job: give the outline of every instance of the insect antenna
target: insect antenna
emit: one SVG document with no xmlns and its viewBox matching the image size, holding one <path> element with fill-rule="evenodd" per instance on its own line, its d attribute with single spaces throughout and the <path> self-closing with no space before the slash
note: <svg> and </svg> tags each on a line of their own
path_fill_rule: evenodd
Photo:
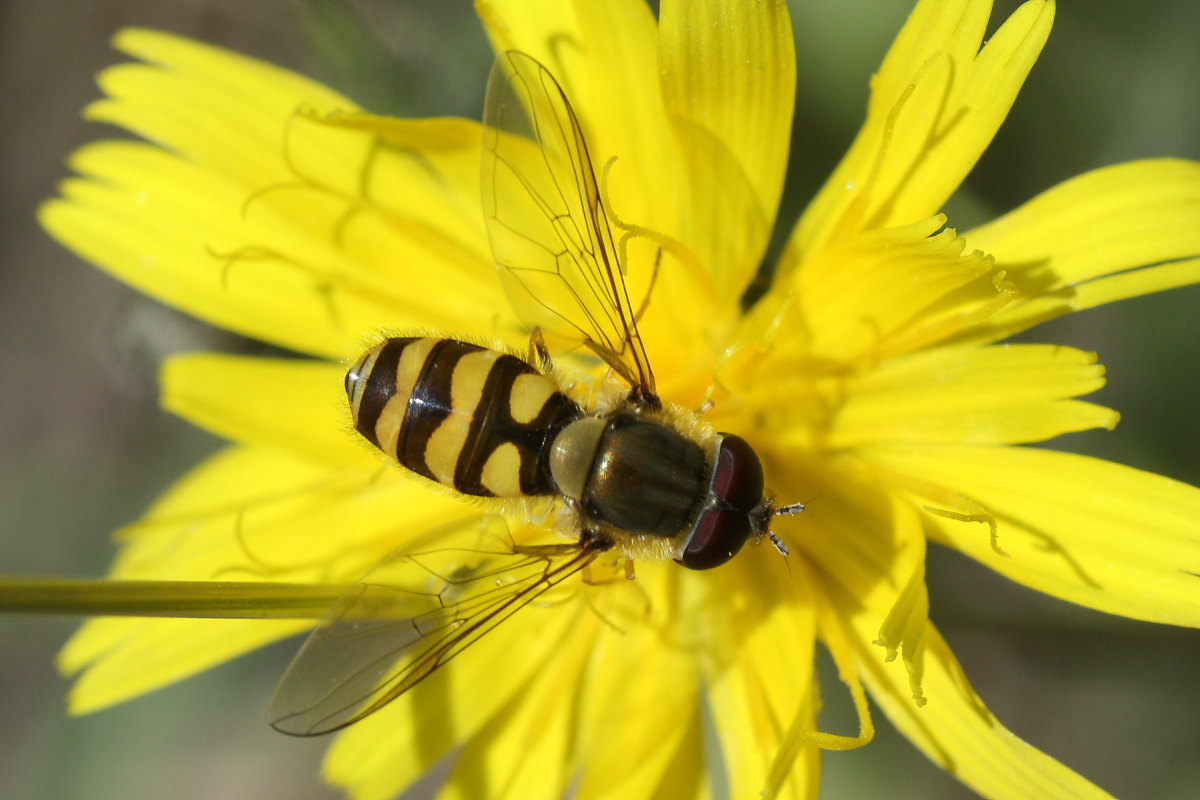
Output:
<svg viewBox="0 0 1200 800">
<path fill-rule="evenodd" d="M 806 503 L 801 502 L 784 505 L 772 509 L 772 517 L 777 516 L 795 515 L 804 511 L 806 507 Z M 767 534 L 773 545 L 782 556 L 787 557 L 790 553 L 790 549 L 772 530 L 768 530 Z"/>
</svg>

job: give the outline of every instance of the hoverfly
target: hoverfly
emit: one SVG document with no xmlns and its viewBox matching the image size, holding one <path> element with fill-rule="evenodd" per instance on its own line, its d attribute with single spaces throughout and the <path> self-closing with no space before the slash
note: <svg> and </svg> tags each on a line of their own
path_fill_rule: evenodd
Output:
<svg viewBox="0 0 1200 800">
<path fill-rule="evenodd" d="M 645 346 L 581 126 L 562 88 L 545 67 L 528 55 L 510 50 L 498 58 L 487 87 L 482 175 L 483 208 L 494 259 L 513 307 L 532 330 L 528 358 L 452 338 L 421 336 L 386 339 L 365 353 L 347 372 L 345 386 L 356 430 L 405 468 L 469 496 L 504 498 L 555 498 L 571 527 L 574 542 L 539 546 L 508 545 L 486 517 L 426 550 L 412 549 L 386 560 L 331 609 L 292 662 L 271 704 L 273 727 L 292 735 L 318 735 L 346 727 L 385 706 L 522 608 L 589 565 L 605 551 L 673 559 L 688 569 L 709 569 L 731 560 L 747 540 L 768 536 L 783 555 L 788 550 L 768 528 L 773 515 L 799 513 L 804 504 L 777 507 L 765 492 L 761 462 L 749 444 L 734 434 L 698 434 L 705 426 L 679 418 L 694 413 L 662 406 Z M 580 344 L 629 387 L 627 394 L 603 407 L 584 408 L 556 381 L 542 331 Z"/>
</svg>

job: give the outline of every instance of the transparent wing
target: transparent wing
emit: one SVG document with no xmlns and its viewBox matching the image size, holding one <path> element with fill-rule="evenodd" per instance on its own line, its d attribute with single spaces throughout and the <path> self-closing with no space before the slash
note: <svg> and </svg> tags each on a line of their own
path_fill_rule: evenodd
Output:
<svg viewBox="0 0 1200 800">
<path fill-rule="evenodd" d="M 583 343 L 631 384 L 633 400 L 658 404 L 653 373 L 637 329 L 638 304 L 631 303 L 625 277 L 581 127 L 561 87 L 545 67 L 524 52 L 508 51 L 499 55 L 490 75 L 484 109 L 485 126 L 482 165 L 482 202 L 492 251 L 510 302 L 526 326 L 540 328 L 548 341 Z"/>
<path fill-rule="evenodd" d="M 374 713 L 407 691 L 525 606 L 589 564 L 603 548 L 582 543 L 525 547 L 513 546 L 503 517 L 478 517 L 452 531 L 440 531 L 429 538 L 437 544 L 397 552 L 380 563 L 333 606 L 306 641 L 283 676 L 270 705 L 272 727 L 289 735 L 310 736 L 333 732 Z"/>
</svg>

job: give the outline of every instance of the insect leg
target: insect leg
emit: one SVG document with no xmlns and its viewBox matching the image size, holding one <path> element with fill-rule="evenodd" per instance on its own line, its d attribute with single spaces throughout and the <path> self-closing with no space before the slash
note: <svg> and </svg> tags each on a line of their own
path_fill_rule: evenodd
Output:
<svg viewBox="0 0 1200 800">
<path fill-rule="evenodd" d="M 529 350 L 529 362 L 542 373 L 549 373 L 552 368 L 552 361 L 540 327 L 535 327 L 530 331 Z"/>
</svg>

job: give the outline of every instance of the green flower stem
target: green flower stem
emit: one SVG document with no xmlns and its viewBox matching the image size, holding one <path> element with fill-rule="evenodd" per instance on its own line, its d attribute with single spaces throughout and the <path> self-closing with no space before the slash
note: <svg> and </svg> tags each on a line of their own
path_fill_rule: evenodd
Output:
<svg viewBox="0 0 1200 800">
<path fill-rule="evenodd" d="M 346 586 L 257 582 L 197 581 L 128 581 L 95 579 L 15 578 L 0 577 L 0 613 L 29 613 L 67 615 L 245 619 L 313 619 L 321 617 L 346 590 Z"/>
</svg>

